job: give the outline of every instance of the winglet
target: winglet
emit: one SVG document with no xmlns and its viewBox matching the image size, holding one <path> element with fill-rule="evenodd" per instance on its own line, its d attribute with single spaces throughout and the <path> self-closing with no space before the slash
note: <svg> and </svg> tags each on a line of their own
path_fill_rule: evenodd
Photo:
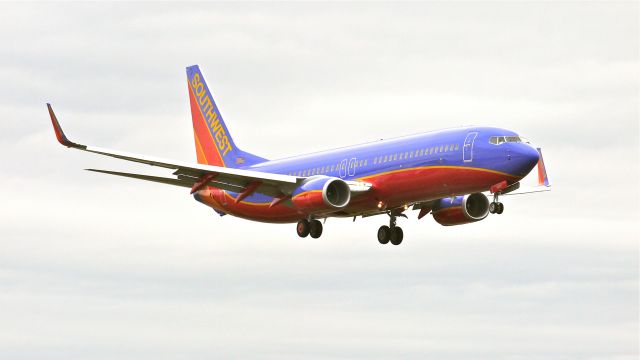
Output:
<svg viewBox="0 0 640 360">
<path fill-rule="evenodd" d="M 51 106 L 48 102 L 47 107 L 58 142 L 63 145 L 69 147 L 84 149 L 86 149 L 86 146 L 75 143 L 68 140 L 61 127 Z"/>
<path fill-rule="evenodd" d="M 540 155 L 538 165 L 538 185 L 540 186 L 544 186 L 549 187 L 550 185 L 547 174 L 541 150 L 541 148 L 537 148 L 538 151 Z"/>
</svg>

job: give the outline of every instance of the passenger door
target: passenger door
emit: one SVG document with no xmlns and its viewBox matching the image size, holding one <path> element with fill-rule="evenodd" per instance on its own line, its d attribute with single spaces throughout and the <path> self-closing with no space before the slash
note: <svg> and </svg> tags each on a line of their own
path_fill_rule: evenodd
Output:
<svg viewBox="0 0 640 360">
<path fill-rule="evenodd" d="M 472 132 L 468 133 L 465 139 L 463 147 L 463 161 L 466 162 L 471 162 L 473 159 L 473 148 L 474 142 L 478 134 L 477 132 Z"/>
<path fill-rule="evenodd" d="M 347 159 L 343 159 L 340 164 L 339 174 L 340 178 L 345 178 L 347 175 Z"/>
<path fill-rule="evenodd" d="M 356 159 L 357 158 L 351 158 L 349 162 L 348 170 L 348 174 L 349 176 L 353 176 L 355 175 Z"/>
</svg>

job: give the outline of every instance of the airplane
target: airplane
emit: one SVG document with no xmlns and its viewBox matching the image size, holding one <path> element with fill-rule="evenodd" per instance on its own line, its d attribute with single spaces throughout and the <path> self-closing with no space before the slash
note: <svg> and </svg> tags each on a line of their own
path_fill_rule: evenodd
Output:
<svg viewBox="0 0 640 360">
<path fill-rule="evenodd" d="M 193 199 L 211 208 L 221 216 L 228 215 L 266 223 L 296 223 L 297 236 L 319 238 L 323 231 L 323 222 L 328 218 L 351 218 L 387 215 L 390 222 L 378 228 L 377 239 L 382 244 L 401 245 L 404 236 L 402 228 L 397 225 L 397 217 L 407 218 L 406 212 L 409 208 L 418 211 L 418 220 L 431 213 L 435 221 L 444 226 L 462 225 L 485 219 L 490 214 L 503 214 L 504 206 L 499 200 L 499 196 L 551 190 L 541 150 L 513 131 L 494 127 L 460 127 L 377 141 L 308 154 L 272 160 L 241 150 L 232 138 L 198 65 L 186 67 L 197 163 L 168 160 L 79 144 L 67 138 L 49 102 L 47 107 L 58 142 L 67 147 L 125 160 L 173 170 L 173 177 L 164 177 L 97 169 L 85 169 L 89 171 L 190 188 Z M 528 189 L 520 188 L 520 181 L 538 166 L 538 185 Z M 493 196 L 491 202 L 485 193 Z"/>
</svg>

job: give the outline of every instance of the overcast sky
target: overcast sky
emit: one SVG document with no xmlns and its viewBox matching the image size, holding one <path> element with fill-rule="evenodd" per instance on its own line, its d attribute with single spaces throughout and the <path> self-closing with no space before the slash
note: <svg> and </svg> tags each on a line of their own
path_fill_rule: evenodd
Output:
<svg viewBox="0 0 640 360">
<path fill-rule="evenodd" d="M 358 3 L 128 4 L 64 3 L 0 4 L 0 359 L 202 358 L 322 359 L 327 358 L 534 359 L 638 359 L 639 87 L 639 11 L 638 2 L 475 3 Z M 56 143 L 44 103 L 51 101 L 69 137 L 82 143 L 187 161 L 196 161 L 184 67 L 199 63 L 238 146 L 270 159 L 469 123 L 514 129 L 543 148 L 553 192 L 504 198 L 505 213 L 468 226 L 441 227 L 431 217 L 400 219 L 406 237 L 401 247 L 379 245 L 375 233 L 386 218 L 327 220 L 322 239 L 298 239 L 293 225 L 270 225 L 223 217 L 193 200 L 185 189 L 85 172 L 86 167 L 156 173 L 154 169 L 63 148 Z"/>
</svg>

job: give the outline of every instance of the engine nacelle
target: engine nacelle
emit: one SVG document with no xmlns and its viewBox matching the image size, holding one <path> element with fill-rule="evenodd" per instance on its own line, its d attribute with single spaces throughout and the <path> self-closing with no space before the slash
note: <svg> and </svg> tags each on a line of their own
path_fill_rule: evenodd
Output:
<svg viewBox="0 0 640 360">
<path fill-rule="evenodd" d="M 432 209 L 434 219 L 440 224 L 444 226 L 448 226 L 465 224 L 481 220 L 487 217 L 489 210 L 489 200 L 483 193 L 474 193 L 468 195 L 442 199 L 436 202 Z"/>
<path fill-rule="evenodd" d="M 350 201 L 351 192 L 348 184 L 339 178 L 323 176 L 317 176 L 308 179 L 299 186 L 292 194 L 292 203 L 299 209 L 306 213 L 315 213 L 332 212 L 346 207 Z"/>
</svg>

